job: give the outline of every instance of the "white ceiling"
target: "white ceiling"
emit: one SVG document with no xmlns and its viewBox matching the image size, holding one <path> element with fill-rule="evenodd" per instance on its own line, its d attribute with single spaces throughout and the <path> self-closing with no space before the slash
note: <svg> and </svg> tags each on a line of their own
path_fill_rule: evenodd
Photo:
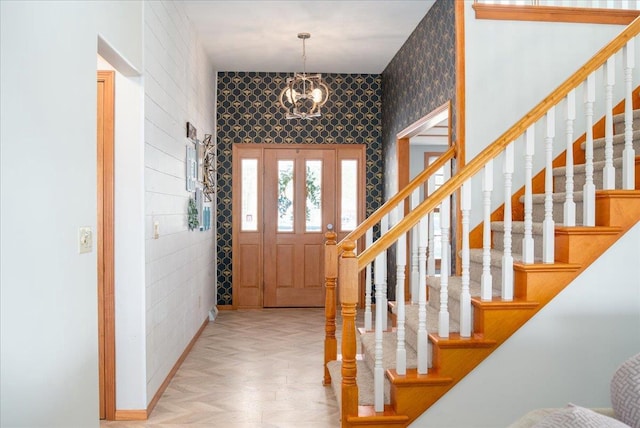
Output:
<svg viewBox="0 0 640 428">
<path fill-rule="evenodd" d="M 285 1 L 254 0 L 250 1 L 228 0 L 185 0 L 187 13 L 217 71 L 288 72 L 302 71 L 302 41 L 296 37 L 299 32 L 311 32 L 311 38 L 306 41 L 307 72 L 380 74 L 431 7 L 436 0 L 323 1 L 319 0 Z"/>
</svg>

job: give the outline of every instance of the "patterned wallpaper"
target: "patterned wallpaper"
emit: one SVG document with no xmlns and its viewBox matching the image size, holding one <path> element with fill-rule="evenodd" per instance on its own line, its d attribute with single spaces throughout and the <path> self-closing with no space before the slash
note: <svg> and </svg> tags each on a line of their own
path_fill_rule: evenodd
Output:
<svg viewBox="0 0 640 428">
<path fill-rule="evenodd" d="M 454 0 L 438 0 L 432 7 L 382 73 L 383 89 L 382 108 L 383 147 L 385 163 L 385 197 L 389 198 L 397 190 L 396 134 L 449 100 L 452 100 L 453 117 L 451 126 L 455 131 L 455 7 Z"/>
<path fill-rule="evenodd" d="M 381 205 L 383 188 L 383 173 L 381 114 L 381 76 L 377 75 L 324 74 L 323 78 L 331 90 L 330 98 L 322 109 L 322 117 L 307 121 L 299 119 L 286 120 L 277 100 L 280 91 L 290 73 L 222 72 L 218 74 L 217 125 L 218 160 L 217 227 L 218 234 L 217 253 L 218 305 L 232 305 L 232 160 L 232 143 L 303 144 L 366 144 L 366 212 L 367 216 Z"/>
<path fill-rule="evenodd" d="M 398 178 L 396 148 L 396 134 L 449 100 L 452 100 L 452 140 L 455 141 L 455 95 L 456 91 L 455 56 L 455 7 L 454 0 L 438 0 L 428 12 L 382 73 L 383 88 L 382 107 L 383 144 L 385 181 L 384 195 L 386 200 L 398 191 Z M 396 284 L 395 255 L 395 245 L 388 252 L 387 284 Z M 395 287 L 389 286 L 388 295 L 390 299 L 395 299 Z"/>
</svg>

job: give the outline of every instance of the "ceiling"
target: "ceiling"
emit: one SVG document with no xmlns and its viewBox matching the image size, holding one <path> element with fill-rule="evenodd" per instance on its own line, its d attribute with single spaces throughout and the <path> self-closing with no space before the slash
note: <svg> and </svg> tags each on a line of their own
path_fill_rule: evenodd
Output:
<svg viewBox="0 0 640 428">
<path fill-rule="evenodd" d="M 332 73 L 377 74 L 381 73 L 431 7 L 436 0 L 324 1 L 320 0 L 284 1 L 254 0 L 250 1 L 228 0 L 185 0 L 186 11 L 217 71 L 286 72 L 302 71 L 302 42 L 296 35 L 301 32 L 308 32 L 312 37 L 306 41 L 307 72 Z"/>
</svg>

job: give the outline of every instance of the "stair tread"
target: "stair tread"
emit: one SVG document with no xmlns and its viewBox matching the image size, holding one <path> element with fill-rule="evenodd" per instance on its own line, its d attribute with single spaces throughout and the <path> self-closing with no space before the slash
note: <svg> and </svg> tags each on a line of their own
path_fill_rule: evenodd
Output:
<svg viewBox="0 0 640 428">
<path fill-rule="evenodd" d="M 362 406 L 374 404 L 374 375 L 364 361 L 356 360 L 357 371 L 356 378 L 356 382 L 358 386 L 358 404 Z M 327 362 L 327 367 L 331 376 L 331 386 L 337 399 L 339 408 L 341 405 L 341 383 L 342 379 L 341 372 L 341 368 L 342 362 L 338 360 Z M 385 377 L 385 404 L 390 404 L 390 384 Z"/>
<path fill-rule="evenodd" d="M 394 368 L 396 367 L 396 362 L 397 332 L 395 331 L 383 333 L 383 359 L 382 364 L 385 369 Z M 361 336 L 362 347 L 363 349 L 364 359 L 368 364 L 368 366 L 371 370 L 373 361 L 368 361 L 368 358 L 374 358 L 375 352 L 375 333 L 370 332 Z M 410 346 L 405 345 L 407 358 L 407 367 L 417 367 L 417 355 L 415 350 Z"/>
<path fill-rule="evenodd" d="M 586 168 L 586 164 L 574 164 L 574 175 L 580 174 L 584 174 Z M 566 171 L 566 166 L 562 166 L 553 168 L 553 176 L 561 176 L 565 175 Z M 606 160 L 600 161 L 594 161 L 593 164 L 594 170 L 594 174 L 601 170 L 605 166 Z M 622 157 L 618 157 L 613 159 L 613 166 L 620 167 L 623 163 Z"/>
<path fill-rule="evenodd" d="M 543 193 L 537 193 L 532 195 L 532 200 L 533 204 L 544 204 L 546 195 Z M 554 192 L 552 195 L 553 202 L 564 202 L 566 198 L 566 192 Z M 573 192 L 575 202 L 583 202 L 583 194 L 582 190 Z M 524 196 L 520 196 L 519 202 L 524 203 Z"/>
<path fill-rule="evenodd" d="M 460 293 L 462 289 L 462 276 L 450 276 L 449 279 L 448 288 L 447 286 L 448 291 L 454 298 L 458 298 Z M 470 280 L 469 288 L 471 296 L 479 296 L 481 289 L 481 285 L 478 281 Z M 437 290 L 440 290 L 441 277 L 432 276 L 434 277 L 427 277 L 427 285 Z M 493 288 L 492 293 L 493 296 L 500 296 L 501 294 L 500 290 Z"/>
<path fill-rule="evenodd" d="M 623 132 L 618 134 L 614 134 L 613 139 L 613 144 L 616 145 L 620 144 L 624 144 L 625 140 L 625 136 Z M 604 147 L 606 142 L 604 137 L 593 140 L 593 148 L 595 149 Z M 633 130 L 633 140 L 637 140 L 640 139 L 640 130 Z M 586 142 L 582 142 L 580 146 L 581 149 L 584 150 L 586 146 Z"/>
<path fill-rule="evenodd" d="M 512 221 L 512 234 L 524 234 L 525 221 Z M 532 235 L 543 235 L 543 223 L 539 222 L 533 222 L 532 225 Z M 497 232 L 503 232 L 505 221 L 491 221 L 491 230 Z"/>
</svg>

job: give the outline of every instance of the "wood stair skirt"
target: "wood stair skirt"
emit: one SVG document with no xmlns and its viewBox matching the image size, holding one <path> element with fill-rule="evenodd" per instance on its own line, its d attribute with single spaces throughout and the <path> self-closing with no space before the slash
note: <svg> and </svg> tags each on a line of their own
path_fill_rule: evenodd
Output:
<svg viewBox="0 0 640 428">
<path fill-rule="evenodd" d="M 516 259 L 523 249 L 517 247 L 521 242 L 522 227 L 515 222 L 513 228 L 514 282 L 514 301 L 507 302 L 495 297 L 490 301 L 483 301 L 478 297 L 472 297 L 474 334 L 469 338 L 462 338 L 456 333 L 459 304 L 460 277 L 450 277 L 449 282 L 449 307 L 451 331 L 450 337 L 444 338 L 432 333 L 428 335 L 431 354 L 428 375 L 418 375 L 416 370 L 417 308 L 407 303 L 405 329 L 407 356 L 407 375 L 398 375 L 395 370 L 395 333 L 393 329 L 385 332 L 383 365 L 386 371 L 385 412 L 376 414 L 373 409 L 373 367 L 374 359 L 373 332 L 360 332 L 362 354 L 357 366 L 357 382 L 359 386 L 359 403 L 358 416 L 348 417 L 341 426 L 407 426 L 426 410 L 495 350 L 640 220 L 640 190 L 599 190 L 596 194 L 596 227 L 563 227 L 561 218 L 556 218 L 555 239 L 555 264 L 525 264 Z M 494 297 L 499 295 L 501 272 L 502 222 L 494 222 L 492 226 L 493 241 L 492 262 Z M 429 277 L 427 283 L 429 300 L 427 310 L 427 331 L 437 332 L 440 285 L 439 277 Z M 479 296 L 482 267 L 482 250 L 471 249 L 471 296 Z M 334 361 L 328 364 L 333 389 L 340 402 L 341 361 Z M 538 204 L 534 195 L 534 222 L 541 221 L 544 216 L 543 194 Z M 615 134 L 623 133 L 623 115 L 616 115 L 615 120 Z M 581 223 L 582 208 L 580 198 L 577 194 L 576 203 L 577 223 Z M 635 152 L 640 154 L 640 131 L 634 137 Z M 640 114 L 636 111 L 633 129 L 640 129 Z M 576 182 L 580 181 L 584 169 L 576 165 Z M 636 189 L 640 189 L 638 182 L 640 171 L 636 161 Z M 603 154 L 596 151 L 594 162 L 601 161 Z M 541 260 L 541 248 L 535 248 L 536 259 Z M 563 216 L 561 207 L 555 206 L 553 212 Z M 553 194 L 559 200 L 564 201 L 564 194 Z M 564 189 L 558 185 L 560 180 L 556 178 L 555 189 Z M 534 223 L 534 233 L 542 227 Z M 614 156 L 621 157 L 619 146 Z M 602 188 L 601 182 L 596 181 L 596 188 Z M 616 137 L 616 145 L 622 143 Z"/>
</svg>

